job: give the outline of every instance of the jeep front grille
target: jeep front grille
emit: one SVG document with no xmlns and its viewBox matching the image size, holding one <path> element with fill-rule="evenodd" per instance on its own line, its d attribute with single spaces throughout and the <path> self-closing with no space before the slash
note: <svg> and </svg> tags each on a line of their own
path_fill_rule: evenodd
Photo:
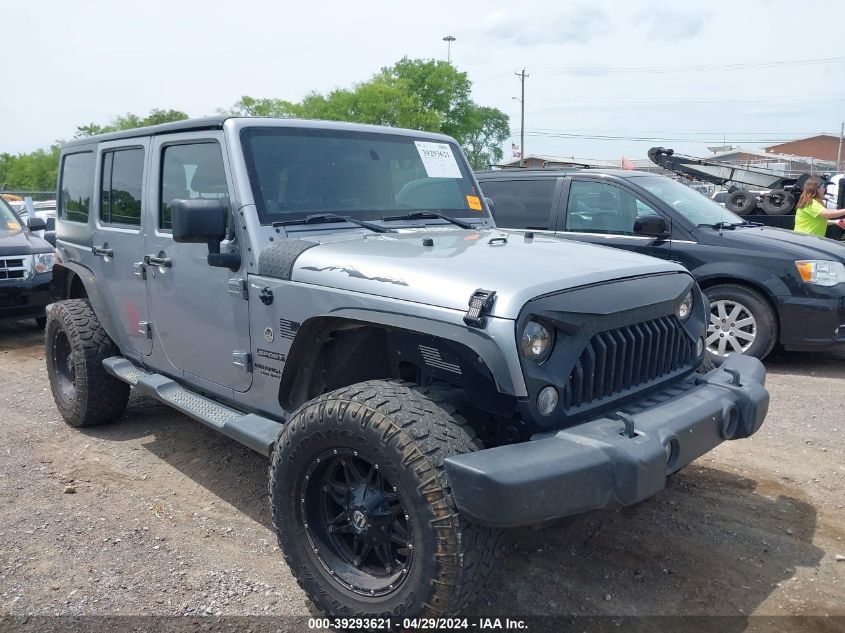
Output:
<svg viewBox="0 0 845 633">
<path fill-rule="evenodd" d="M 694 359 L 694 344 L 686 335 L 680 322 L 673 315 L 660 318 L 599 333 L 592 337 L 573 368 L 564 387 L 563 398 L 564 409 L 571 411 L 587 405 L 592 405 L 604 399 L 614 398 L 688 369 Z"/>
<path fill-rule="evenodd" d="M 0 281 L 7 280 L 25 279 L 27 276 L 29 271 L 25 264 L 25 260 L 20 257 L 14 257 L 10 258 L 0 258 Z"/>
</svg>

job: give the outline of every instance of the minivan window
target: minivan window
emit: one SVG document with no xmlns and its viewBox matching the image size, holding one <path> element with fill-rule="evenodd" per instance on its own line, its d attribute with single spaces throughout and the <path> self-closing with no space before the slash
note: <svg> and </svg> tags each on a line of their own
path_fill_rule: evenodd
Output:
<svg viewBox="0 0 845 633">
<path fill-rule="evenodd" d="M 506 228 L 544 230 L 550 230 L 551 214 L 556 183 L 556 178 L 544 178 L 535 180 L 490 180 L 482 184 L 484 195 L 491 198 L 494 204 L 495 223 L 499 226 Z"/>
<path fill-rule="evenodd" d="M 65 155 L 62 162 L 60 184 L 59 216 L 69 221 L 87 223 L 94 185 L 94 156 L 92 152 L 85 152 Z"/>
<path fill-rule="evenodd" d="M 638 218 L 659 215 L 649 205 L 624 189 L 605 182 L 574 180 L 571 184 L 568 200 L 565 230 L 575 232 L 603 233 L 621 235 L 634 235 L 634 224 Z"/>
<path fill-rule="evenodd" d="M 243 130 L 241 136 L 250 182 L 260 221 L 265 224 L 299 218 L 321 213 L 335 213 L 361 219 L 378 219 L 423 210 L 439 212 L 454 217 L 483 217 L 484 209 L 479 193 L 459 149 L 454 143 L 396 134 L 350 131 L 346 130 L 251 127 Z"/>
<path fill-rule="evenodd" d="M 100 209 L 100 221 L 104 223 L 113 223 L 131 225 L 140 225 L 144 156 L 144 151 L 141 147 L 123 150 L 111 151 L 103 153 L 103 161 Z"/>
<path fill-rule="evenodd" d="M 698 226 L 714 226 L 722 223 L 733 224 L 742 224 L 744 220 L 721 206 L 712 200 L 696 192 L 683 184 L 661 176 L 637 176 L 631 178 L 632 183 L 641 186 L 674 209 L 692 223 Z"/>
<path fill-rule="evenodd" d="M 159 229 L 171 230 L 171 208 L 173 200 L 197 198 L 222 198 L 228 206 L 229 194 L 220 146 L 214 142 L 195 143 L 166 146 L 163 151 L 161 171 Z"/>
</svg>

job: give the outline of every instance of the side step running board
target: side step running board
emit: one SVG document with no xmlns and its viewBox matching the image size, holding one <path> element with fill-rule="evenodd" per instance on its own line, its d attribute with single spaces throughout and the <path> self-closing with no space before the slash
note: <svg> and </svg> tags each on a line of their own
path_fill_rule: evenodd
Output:
<svg viewBox="0 0 845 633">
<path fill-rule="evenodd" d="M 269 457 L 283 425 L 280 422 L 254 414 L 246 414 L 223 405 L 215 401 L 187 390 L 171 379 L 159 374 L 150 373 L 137 367 L 127 359 L 120 357 L 111 357 L 103 360 L 103 366 L 109 374 L 131 385 L 144 394 L 150 396 L 199 421 L 209 427 Z"/>
</svg>

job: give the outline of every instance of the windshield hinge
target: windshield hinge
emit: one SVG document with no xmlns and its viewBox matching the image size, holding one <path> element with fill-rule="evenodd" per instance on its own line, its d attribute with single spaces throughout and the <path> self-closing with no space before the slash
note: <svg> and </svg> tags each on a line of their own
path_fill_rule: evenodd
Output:
<svg viewBox="0 0 845 633">
<path fill-rule="evenodd" d="M 228 290 L 230 294 L 237 296 L 244 300 L 248 300 L 248 289 L 246 280 L 239 278 L 230 278 L 227 283 Z"/>
<path fill-rule="evenodd" d="M 232 361 L 233 365 L 241 369 L 245 373 L 252 373 L 252 365 L 250 353 L 245 351 L 234 351 L 232 355 Z"/>
<path fill-rule="evenodd" d="M 469 308 L 463 319 L 466 325 L 482 328 L 486 326 L 486 315 L 489 314 L 495 299 L 496 292 L 491 290 L 477 289 L 470 298 L 469 303 Z"/>
</svg>

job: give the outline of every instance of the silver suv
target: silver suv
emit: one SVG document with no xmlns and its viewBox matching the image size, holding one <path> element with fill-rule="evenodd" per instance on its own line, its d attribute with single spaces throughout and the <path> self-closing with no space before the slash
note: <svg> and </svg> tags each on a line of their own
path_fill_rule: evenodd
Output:
<svg viewBox="0 0 845 633">
<path fill-rule="evenodd" d="M 46 364 L 57 407 L 70 426 L 86 426 L 120 418 L 132 387 L 270 457 L 269 493 L 281 551 L 303 589 L 318 606 L 333 616 L 407 617 L 456 614 L 467 606 L 491 574 L 503 527 L 542 523 L 598 508 L 631 505 L 663 489 L 667 477 L 725 440 L 748 437 L 760 427 L 769 406 L 762 365 L 755 358 L 731 357 L 718 369 L 701 374 L 707 305 L 693 278 L 680 265 L 618 250 L 497 229 L 462 152 L 450 137 L 414 131 L 327 122 L 219 117 L 175 123 L 72 141 L 61 150 L 57 236 L 61 261 L 55 267 L 46 336 Z"/>
</svg>

